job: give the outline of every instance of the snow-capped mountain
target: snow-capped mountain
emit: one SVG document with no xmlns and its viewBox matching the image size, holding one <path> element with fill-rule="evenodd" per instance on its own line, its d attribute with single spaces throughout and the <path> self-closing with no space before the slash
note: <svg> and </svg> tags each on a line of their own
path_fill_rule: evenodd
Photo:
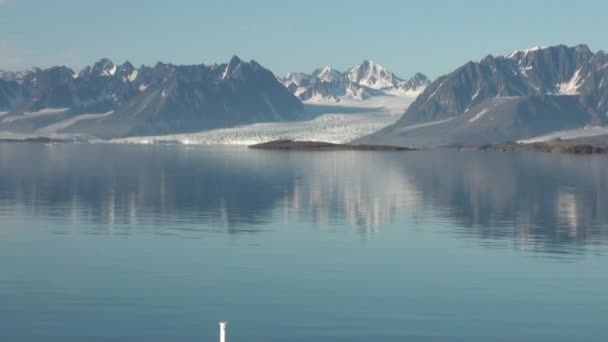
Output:
<svg viewBox="0 0 608 342">
<path fill-rule="evenodd" d="M 283 80 L 286 83 L 296 85 L 294 86 L 299 86 L 307 84 L 312 79 L 311 75 L 304 73 L 297 72 L 295 73 L 287 73 L 281 80 L 283 84 Z"/>
<path fill-rule="evenodd" d="M 514 52 L 506 57 L 495 57 L 490 55 L 478 62 L 469 62 L 448 75 L 442 76 L 426 88 L 396 123 L 360 141 L 370 143 L 387 143 L 403 145 L 430 145 L 491 143 L 525 139 L 561 130 L 608 125 L 608 54 L 602 51 L 594 53 L 585 45 L 570 47 L 561 45 L 545 48 L 535 48 Z"/>
<path fill-rule="evenodd" d="M 341 72 L 328 66 L 324 66 L 326 67 L 319 68 L 314 71 L 313 70 L 312 77 L 313 77 L 325 82 L 333 82 L 337 80 L 341 77 Z"/>
<path fill-rule="evenodd" d="M 415 73 L 410 79 L 406 81 L 400 86 L 400 90 L 407 92 L 420 93 L 431 83 L 425 75 L 421 73 Z"/>
<path fill-rule="evenodd" d="M 25 133 L 39 132 L 50 126 L 60 133 L 84 133 L 106 138 L 111 137 L 189 132 L 253 123 L 292 120 L 297 119 L 302 108 L 301 102 L 281 85 L 273 74 L 255 61 L 245 62 L 235 56 L 228 63 L 219 65 L 178 65 L 158 63 L 153 67 L 143 66 L 136 68 L 129 62 L 118 65 L 105 58 L 77 73 L 66 67 L 54 67 L 47 69 L 32 69 L 22 73 L 0 73 L 0 131 L 20 132 Z"/>
<path fill-rule="evenodd" d="M 381 90 L 382 89 L 400 88 L 405 82 L 405 81 L 399 78 L 392 73 L 381 66 L 369 60 L 364 60 L 361 64 L 350 68 L 346 73 L 348 80 L 353 83 L 373 89 Z"/>
<path fill-rule="evenodd" d="M 290 73 L 279 80 L 293 93 L 303 101 L 338 101 L 342 98 L 349 98 L 363 100 L 377 96 L 398 95 L 404 95 L 415 96 L 422 92 L 430 82 L 424 75 L 418 73 L 407 81 L 402 79 L 383 67 L 369 60 L 364 60 L 361 64 L 353 67 L 344 72 L 340 72 L 328 66 L 317 69 L 310 74 L 302 73 Z"/>
</svg>

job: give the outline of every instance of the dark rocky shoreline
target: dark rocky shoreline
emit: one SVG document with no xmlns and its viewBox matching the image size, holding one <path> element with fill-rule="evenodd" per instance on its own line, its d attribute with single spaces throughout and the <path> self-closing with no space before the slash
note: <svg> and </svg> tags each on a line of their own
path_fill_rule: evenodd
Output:
<svg viewBox="0 0 608 342">
<path fill-rule="evenodd" d="M 481 150 L 486 150 L 504 152 L 538 152 L 551 153 L 574 154 L 588 155 L 589 154 L 608 154 L 608 143 L 602 142 L 584 142 L 570 141 L 566 142 L 561 140 L 533 143 L 517 143 L 513 142 L 498 144 L 490 144 L 481 146 L 476 149 Z"/>
<path fill-rule="evenodd" d="M 608 141 L 570 140 L 566 141 L 557 139 L 552 141 L 532 143 L 526 143 L 508 142 L 495 144 L 475 145 L 455 145 L 439 147 L 441 149 L 473 150 L 486 151 L 509 152 L 532 152 L 587 155 L 596 154 L 608 154 Z M 274 150 L 311 151 L 414 151 L 421 150 L 421 148 L 404 147 L 400 146 L 360 144 L 341 144 L 313 141 L 276 140 L 263 143 L 247 146 L 251 149 Z M 73 141 L 43 137 L 31 137 L 22 139 L 12 138 L 0 138 L 0 143 L 68 143 Z"/>
<path fill-rule="evenodd" d="M 26 138 L 22 139 L 12 138 L 0 138 L 0 143 L 63 143 L 70 142 L 66 140 L 56 139 L 45 137 L 35 137 L 33 138 Z"/>
</svg>

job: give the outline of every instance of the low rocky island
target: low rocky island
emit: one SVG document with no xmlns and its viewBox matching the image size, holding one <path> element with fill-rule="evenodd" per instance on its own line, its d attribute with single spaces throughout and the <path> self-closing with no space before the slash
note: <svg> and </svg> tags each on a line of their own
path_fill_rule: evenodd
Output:
<svg viewBox="0 0 608 342">
<path fill-rule="evenodd" d="M 30 137 L 28 138 L 0 138 L 0 143 L 64 143 L 69 141 L 59 139 L 44 137 Z"/>
<path fill-rule="evenodd" d="M 338 144 L 325 142 L 309 141 L 279 140 L 262 143 L 249 146 L 249 148 L 256 149 L 279 150 L 299 150 L 310 151 L 314 150 L 327 151 L 347 150 L 366 151 L 414 151 L 414 148 L 396 146 L 380 145 L 369 145 L 347 144 Z"/>
</svg>

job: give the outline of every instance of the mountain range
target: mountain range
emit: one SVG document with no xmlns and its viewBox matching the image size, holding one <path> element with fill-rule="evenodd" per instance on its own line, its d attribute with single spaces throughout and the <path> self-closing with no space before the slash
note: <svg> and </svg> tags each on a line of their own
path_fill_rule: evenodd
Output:
<svg viewBox="0 0 608 342">
<path fill-rule="evenodd" d="M 479 61 L 469 62 L 432 82 L 419 72 L 407 81 L 368 59 L 342 73 L 331 67 L 320 68 L 310 73 L 291 73 L 279 78 L 255 61 L 245 62 L 235 56 L 228 63 L 209 65 L 178 65 L 161 63 L 137 68 L 128 62 L 118 65 L 106 58 L 77 72 L 62 66 L 45 69 L 34 68 L 24 72 L 0 72 L 0 131 L 48 136 L 56 134 L 86 135 L 107 139 L 121 137 L 159 135 L 199 132 L 219 128 L 232 127 L 264 122 L 288 122 L 306 120 L 311 118 L 302 102 L 311 102 L 306 108 L 315 107 L 316 115 L 328 114 L 327 120 L 343 120 L 335 103 L 347 100 L 349 113 L 367 113 L 366 120 L 383 111 L 389 101 L 403 103 L 399 113 L 415 98 L 404 113 L 377 127 L 393 123 L 372 134 L 356 139 L 355 143 L 419 146 L 474 145 L 512 141 L 527 141 L 545 136 L 557 136 L 567 130 L 572 137 L 580 130 L 608 131 L 608 53 L 602 51 L 592 52 L 587 45 L 571 46 L 560 45 L 516 51 L 506 56 L 487 56 Z M 314 102 L 335 102 L 330 106 L 318 106 Z M 343 130 L 351 129 L 345 121 Z M 351 100 L 358 101 L 359 109 Z"/>
<path fill-rule="evenodd" d="M 561 45 L 517 51 L 505 57 L 490 55 L 477 62 L 469 62 L 450 73 L 437 79 L 420 94 L 397 122 L 371 135 L 357 140 L 362 143 L 376 143 L 415 146 L 428 146 L 482 144 L 526 139 L 558 131 L 608 125 L 608 54 L 603 51 L 593 52 L 585 45 L 570 47 Z"/>
<path fill-rule="evenodd" d="M 295 95 L 302 101 L 331 101 L 338 102 L 343 98 L 365 100 L 377 96 L 385 96 L 406 95 L 417 96 L 430 82 L 424 74 L 417 73 L 407 81 L 400 78 L 380 65 L 365 59 L 361 64 L 353 67 L 343 73 L 331 67 L 327 66 L 317 69 L 310 73 L 289 73 L 279 80 Z"/>
<path fill-rule="evenodd" d="M 245 62 L 235 56 L 228 63 L 219 65 L 178 65 L 159 63 L 152 67 L 146 66 L 135 68 L 129 61 L 118 66 L 108 59 L 103 59 L 77 73 L 69 68 L 60 66 L 47 69 L 34 68 L 20 73 L 0 72 L 0 131 L 28 133 L 46 133 L 50 132 L 86 134 L 104 138 L 144 135 L 156 135 L 180 132 L 193 132 L 215 128 L 271 121 L 286 121 L 299 119 L 303 108 L 300 100 L 291 94 L 276 78 L 273 73 L 254 61 Z"/>
</svg>

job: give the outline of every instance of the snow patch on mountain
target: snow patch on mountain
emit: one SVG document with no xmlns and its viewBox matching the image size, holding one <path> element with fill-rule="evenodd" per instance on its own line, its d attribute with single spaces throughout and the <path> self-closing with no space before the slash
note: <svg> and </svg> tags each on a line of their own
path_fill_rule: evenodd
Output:
<svg viewBox="0 0 608 342">
<path fill-rule="evenodd" d="M 562 83 L 558 84 L 558 94 L 561 95 L 578 95 L 579 93 L 579 87 L 580 83 L 582 80 L 580 72 L 580 69 L 575 72 L 575 73 L 572 78 L 567 82 Z"/>
<path fill-rule="evenodd" d="M 114 64 L 109 70 L 105 70 L 106 75 L 111 76 L 115 75 L 117 68 L 116 64 L 115 66 Z"/>
<path fill-rule="evenodd" d="M 473 117 L 467 121 L 471 123 L 476 121 L 480 119 L 490 111 L 490 108 L 485 108 L 482 110 Z"/>
<path fill-rule="evenodd" d="M 447 118 L 449 119 L 440 120 L 418 124 L 416 124 L 399 128 L 399 132 L 403 133 L 406 132 L 413 131 L 421 128 L 438 125 L 451 121 L 454 118 Z"/>
<path fill-rule="evenodd" d="M 136 80 L 138 76 L 139 72 L 137 69 L 135 69 L 129 74 L 127 78 L 129 82 L 132 82 Z"/>
<path fill-rule="evenodd" d="M 539 51 L 545 49 L 546 49 L 546 47 L 536 46 L 537 47 L 532 47 L 527 49 L 521 50 L 516 50 L 507 56 L 508 59 L 511 59 L 518 56 L 519 55 L 527 55 L 532 52 Z"/>
<path fill-rule="evenodd" d="M 35 131 L 35 134 L 47 136 L 51 137 L 60 134 L 59 130 L 60 131 L 71 126 L 80 121 L 89 120 L 100 119 L 111 115 L 114 111 L 108 111 L 110 112 L 99 114 L 83 114 L 72 117 L 52 124 L 41 128 Z"/>
<path fill-rule="evenodd" d="M 28 119 L 32 118 L 45 116 L 58 114 L 66 112 L 70 110 L 70 108 L 47 108 L 39 111 L 31 112 L 26 112 L 20 115 L 12 115 L 3 117 L 0 122 L 5 123 L 9 123 L 20 120 Z"/>
</svg>

